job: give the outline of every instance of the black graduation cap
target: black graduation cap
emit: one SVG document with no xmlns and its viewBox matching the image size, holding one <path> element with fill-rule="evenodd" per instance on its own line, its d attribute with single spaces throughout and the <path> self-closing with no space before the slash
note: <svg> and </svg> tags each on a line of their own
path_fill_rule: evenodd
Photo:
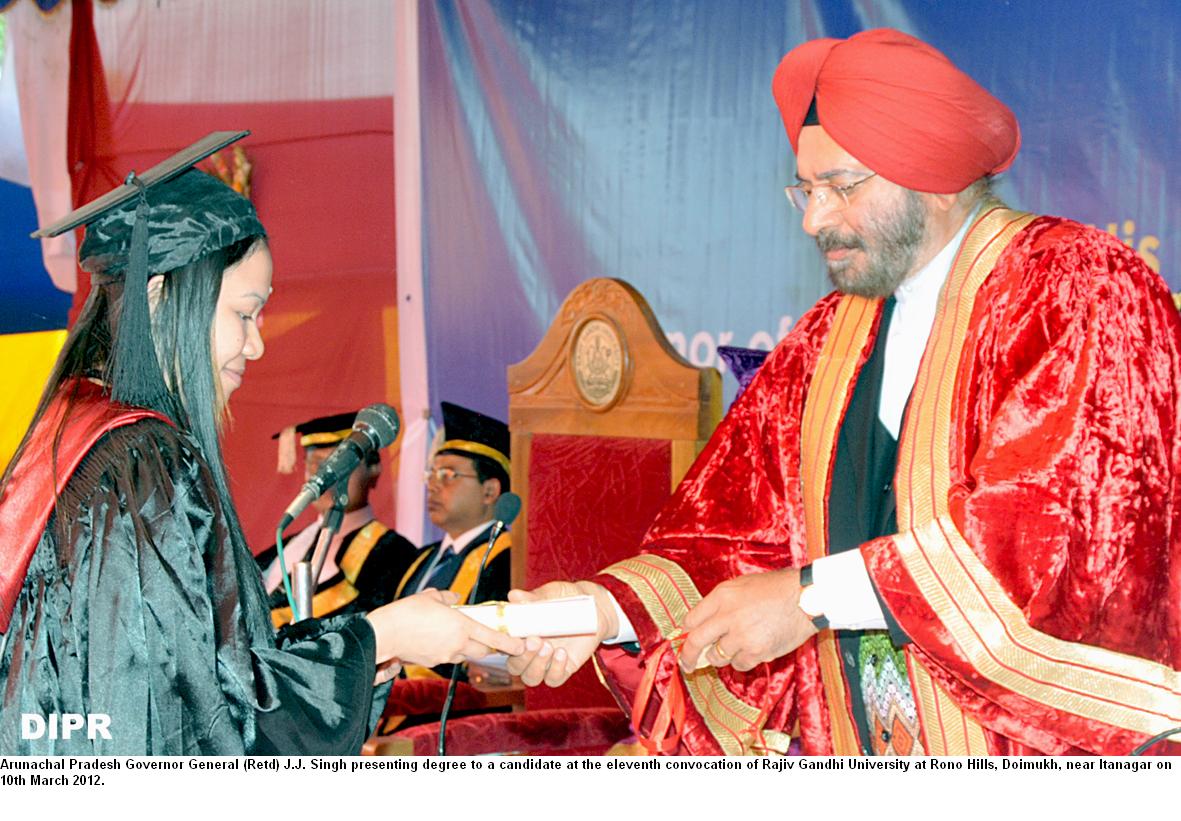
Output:
<svg viewBox="0 0 1181 821">
<path fill-rule="evenodd" d="M 192 166 L 216 151 L 248 135 L 250 131 L 223 131 L 212 133 L 141 174 L 131 172 L 124 184 L 31 235 L 35 238 L 55 236 L 84 224 L 88 227 L 79 255 L 81 267 L 94 275 L 96 283 L 125 279 L 122 310 L 108 377 L 115 401 L 167 411 L 167 393 L 151 340 L 147 285 L 150 275 L 168 273 L 249 237 L 265 237 L 265 231 L 250 201 L 225 184 Z"/>
<path fill-rule="evenodd" d="M 507 475 L 511 475 L 510 448 L 510 434 L 507 424 L 494 418 L 449 402 L 442 402 L 444 440 L 436 452 L 454 452 L 485 457 L 500 465 Z"/>
<path fill-rule="evenodd" d="M 213 132 L 141 174 L 133 171 L 122 185 L 86 204 L 49 226 L 31 233 L 32 238 L 53 237 L 82 225 L 88 225 L 108 212 L 132 201 L 141 192 L 168 181 L 193 167 L 197 163 L 223 148 L 251 134 L 248 130 Z"/>
<path fill-rule="evenodd" d="M 335 446 L 345 439 L 351 433 L 358 411 L 343 413 L 318 417 L 295 426 L 295 431 L 299 436 L 299 445 L 303 447 L 320 447 Z"/>
</svg>

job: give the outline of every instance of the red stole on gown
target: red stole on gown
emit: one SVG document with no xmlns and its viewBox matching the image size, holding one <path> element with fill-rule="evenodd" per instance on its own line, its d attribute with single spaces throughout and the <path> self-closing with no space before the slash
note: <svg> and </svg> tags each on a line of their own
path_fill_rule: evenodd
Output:
<svg viewBox="0 0 1181 821">
<path fill-rule="evenodd" d="M 1181 723 L 1181 324 L 1163 281 L 1113 238 L 1068 221 L 1021 214 L 987 207 L 970 230 L 950 271 L 900 434 L 896 483 L 899 533 L 861 546 L 868 570 L 891 613 L 911 639 L 906 658 L 926 750 L 932 754 L 1126 753 L 1146 738 Z M 838 431 L 858 373 L 874 343 L 881 301 L 833 294 L 818 303 L 778 347 L 726 419 L 646 538 L 642 554 L 606 569 L 596 580 L 609 587 L 635 626 L 644 651 L 637 657 L 609 647 L 598 654 L 609 685 L 626 704 L 660 642 L 676 636 L 685 613 L 720 581 L 747 573 L 796 566 L 825 554 L 830 478 Z M 680 752 L 738 754 L 785 747 L 787 736 L 798 736 L 806 754 L 857 754 L 848 694 L 832 631 L 823 631 L 795 652 L 746 673 L 708 668 L 682 677 L 670 652 L 660 657 L 651 709 L 632 720 L 649 730 L 661 697 L 678 676 L 686 694 Z"/>
<path fill-rule="evenodd" d="M 52 400 L 33 431 L 0 499 L 0 634 L 6 632 L 33 554 L 60 494 L 84 457 L 103 435 L 116 428 L 148 418 L 155 418 L 168 422 L 165 416 L 150 410 L 113 404 L 98 385 L 88 380 L 78 380 L 76 393 L 71 401 L 72 385 L 65 385 Z M 62 436 L 54 442 L 60 427 Z"/>
</svg>

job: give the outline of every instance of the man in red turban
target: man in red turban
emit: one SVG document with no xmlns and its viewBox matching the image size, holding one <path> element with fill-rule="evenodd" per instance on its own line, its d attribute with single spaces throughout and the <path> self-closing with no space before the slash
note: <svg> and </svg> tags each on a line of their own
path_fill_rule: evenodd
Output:
<svg viewBox="0 0 1181 821">
<path fill-rule="evenodd" d="M 1019 127 L 1008 109 L 932 47 L 895 30 L 804 43 L 783 58 L 772 85 L 797 162 L 797 183 L 786 190 L 823 255 L 837 290 L 817 303 L 777 347 L 722 424 L 644 540 L 641 552 L 584 583 L 555 583 L 518 599 L 588 591 L 600 604 L 598 636 L 542 643 L 534 638 L 512 666 L 529 683 L 558 684 L 593 653 L 652 751 L 708 754 L 784 749 L 792 737 L 809 754 L 1124 754 L 1181 724 L 1181 324 L 1164 283 L 1129 249 L 1104 233 L 1064 219 L 1014 212 L 992 197 L 990 180 L 1012 163 L 1020 145 Z"/>
</svg>

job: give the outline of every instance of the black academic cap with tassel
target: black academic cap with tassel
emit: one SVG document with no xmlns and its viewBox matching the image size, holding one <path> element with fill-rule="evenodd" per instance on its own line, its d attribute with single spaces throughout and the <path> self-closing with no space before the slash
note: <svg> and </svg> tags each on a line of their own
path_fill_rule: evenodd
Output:
<svg viewBox="0 0 1181 821">
<path fill-rule="evenodd" d="M 84 224 L 88 228 L 79 253 L 81 267 L 91 273 L 95 283 L 124 281 L 122 310 L 108 375 L 113 399 L 119 402 L 167 411 L 167 393 L 151 338 L 147 283 L 152 275 L 167 274 L 248 237 L 265 237 L 265 231 L 250 201 L 221 181 L 193 167 L 196 162 L 248 135 L 249 131 L 216 131 L 143 173 L 132 172 L 125 183 L 51 225 L 32 234 L 34 238 L 55 236 Z"/>
</svg>

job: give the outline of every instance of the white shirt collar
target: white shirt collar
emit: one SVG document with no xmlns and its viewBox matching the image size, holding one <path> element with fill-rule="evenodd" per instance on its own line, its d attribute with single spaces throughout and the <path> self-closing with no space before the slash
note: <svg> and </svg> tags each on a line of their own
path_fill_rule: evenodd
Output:
<svg viewBox="0 0 1181 821">
<path fill-rule="evenodd" d="M 935 299 L 950 271 L 951 266 L 970 225 L 976 217 L 976 209 L 964 222 L 948 243 L 919 271 L 905 279 L 896 289 L 894 296 L 899 305 L 915 299 Z"/>
<path fill-rule="evenodd" d="M 371 505 L 367 504 L 366 505 L 353 511 L 344 514 L 337 536 L 341 538 L 341 534 L 348 534 L 358 529 L 366 524 L 371 520 L 375 518 Z M 324 520 L 321 516 L 321 525 Z"/>
<path fill-rule="evenodd" d="M 904 411 L 915 381 L 937 312 L 940 293 L 968 230 L 976 217 L 979 206 L 966 220 L 949 242 L 923 267 L 897 287 L 894 293 L 896 303 L 887 338 L 882 387 L 879 403 L 879 419 L 896 439 L 899 435 Z"/>
<path fill-rule="evenodd" d="M 493 520 L 488 520 L 462 533 L 458 536 L 453 538 L 449 535 L 445 535 L 442 541 L 441 550 L 449 550 L 454 553 L 459 553 L 464 549 L 476 538 L 491 526 Z"/>
</svg>

